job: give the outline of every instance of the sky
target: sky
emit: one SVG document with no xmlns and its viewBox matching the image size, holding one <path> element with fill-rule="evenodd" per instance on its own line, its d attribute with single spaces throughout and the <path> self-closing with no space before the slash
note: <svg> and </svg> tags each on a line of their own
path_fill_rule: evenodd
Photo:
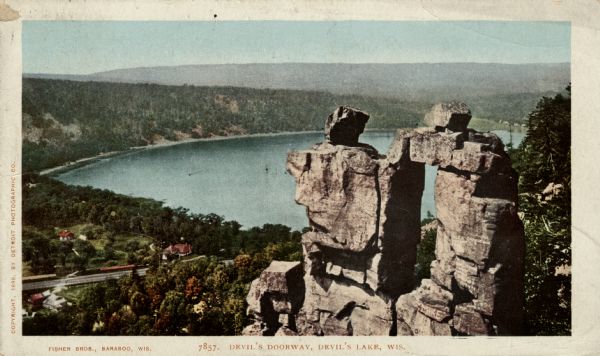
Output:
<svg viewBox="0 0 600 356">
<path fill-rule="evenodd" d="M 570 22 L 491 22 L 472 21 L 466 22 L 418 21 L 379 22 L 373 21 L 316 22 L 278 21 L 215 21 L 191 22 L 43 21 L 24 21 L 23 26 L 23 73 L 86 74 L 122 68 L 200 64 L 249 63 L 431 63 L 454 62 L 504 63 L 549 63 L 570 62 Z"/>
</svg>

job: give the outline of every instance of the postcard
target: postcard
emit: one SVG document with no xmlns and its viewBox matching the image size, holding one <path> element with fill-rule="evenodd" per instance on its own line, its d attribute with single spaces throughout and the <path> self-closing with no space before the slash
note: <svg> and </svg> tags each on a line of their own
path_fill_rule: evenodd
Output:
<svg viewBox="0 0 600 356">
<path fill-rule="evenodd" d="M 1 185 L 0 354 L 215 355 L 337 354 L 566 355 L 590 354 L 598 348 L 596 255 L 600 252 L 596 231 L 597 180 L 595 118 L 598 107 L 598 3 L 549 1 L 515 2 L 343 2 L 123 1 L 85 2 L 57 1 L 8 1 L 0 6 Z"/>
</svg>

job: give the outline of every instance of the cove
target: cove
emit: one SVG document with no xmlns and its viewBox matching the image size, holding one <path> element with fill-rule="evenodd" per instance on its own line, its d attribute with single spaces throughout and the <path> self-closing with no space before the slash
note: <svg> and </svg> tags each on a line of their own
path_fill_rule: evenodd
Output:
<svg viewBox="0 0 600 356">
<path fill-rule="evenodd" d="M 267 224 L 283 224 L 298 230 L 306 226 L 305 208 L 294 202 L 295 186 L 294 178 L 285 171 L 286 153 L 295 150 L 302 150 L 324 140 L 323 133 L 299 133 L 270 136 L 242 137 L 223 140 L 190 142 L 182 144 L 137 151 L 101 160 L 60 174 L 55 178 L 67 184 L 86 186 L 110 190 L 120 194 L 150 198 L 161 201 L 167 206 L 188 208 L 191 212 L 205 214 L 214 213 L 222 216 L 226 219 L 238 221 L 245 228 Z M 360 141 L 372 145 L 382 154 L 386 152 L 395 135 L 395 130 L 387 131 L 367 131 L 361 135 Z M 433 192 L 436 168 L 426 165 L 426 176 L 420 215 L 425 218 L 428 211 L 435 215 Z M 519 145 L 524 133 L 512 133 L 513 146 Z M 508 131 L 494 131 L 507 144 L 510 135 Z"/>
</svg>

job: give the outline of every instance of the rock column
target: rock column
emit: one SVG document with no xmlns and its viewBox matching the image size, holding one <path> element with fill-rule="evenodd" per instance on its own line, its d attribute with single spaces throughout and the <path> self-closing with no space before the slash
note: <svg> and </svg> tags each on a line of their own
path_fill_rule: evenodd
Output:
<svg viewBox="0 0 600 356">
<path fill-rule="evenodd" d="M 409 294 L 401 296 L 396 304 L 399 334 L 412 335 L 495 335 L 520 334 L 522 324 L 524 235 L 522 225 L 517 215 L 517 177 L 505 152 L 501 140 L 493 134 L 475 132 L 466 128 L 470 113 L 464 104 L 438 104 L 428 115 L 426 121 L 436 127 L 411 132 L 401 131 L 398 136 L 409 137 L 409 153 L 412 161 L 439 165 L 435 186 L 435 199 L 438 223 L 435 254 L 436 258 L 431 265 L 431 279 L 423 280 L 419 288 Z"/>
<path fill-rule="evenodd" d="M 368 119 L 367 114 L 353 108 L 339 107 L 327 120 L 325 131 L 327 140 L 306 151 L 293 152 L 288 155 L 288 171 L 295 177 L 297 184 L 296 201 L 306 207 L 311 231 L 303 235 L 305 277 L 305 301 L 297 320 L 302 334 L 323 335 L 395 335 L 395 317 L 392 305 L 397 297 L 412 290 L 416 252 L 420 228 L 420 208 L 424 177 L 424 164 L 411 162 L 398 151 L 389 157 L 380 156 L 373 147 L 357 142 Z"/>
</svg>

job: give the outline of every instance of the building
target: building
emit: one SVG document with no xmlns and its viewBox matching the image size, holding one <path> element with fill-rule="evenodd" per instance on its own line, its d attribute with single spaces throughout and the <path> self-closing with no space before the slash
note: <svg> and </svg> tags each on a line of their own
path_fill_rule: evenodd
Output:
<svg viewBox="0 0 600 356">
<path fill-rule="evenodd" d="M 163 260 L 167 260 L 169 256 L 177 256 L 179 257 L 186 256 L 192 253 L 192 247 L 189 243 L 186 243 L 182 244 L 172 244 L 163 250 L 162 255 Z"/>
<path fill-rule="evenodd" d="M 30 295 L 28 299 L 27 298 L 27 302 L 35 306 L 39 306 L 43 304 L 43 303 L 51 294 L 49 290 L 47 290 L 41 293 L 37 293 Z"/>
<path fill-rule="evenodd" d="M 58 232 L 58 236 L 60 241 L 69 241 L 74 239 L 75 237 L 74 233 L 68 230 L 62 230 Z"/>
<path fill-rule="evenodd" d="M 27 302 L 35 306 L 43 305 L 42 304 L 43 302 L 46 297 L 41 293 L 37 293 L 32 295 L 27 299 Z"/>
</svg>

